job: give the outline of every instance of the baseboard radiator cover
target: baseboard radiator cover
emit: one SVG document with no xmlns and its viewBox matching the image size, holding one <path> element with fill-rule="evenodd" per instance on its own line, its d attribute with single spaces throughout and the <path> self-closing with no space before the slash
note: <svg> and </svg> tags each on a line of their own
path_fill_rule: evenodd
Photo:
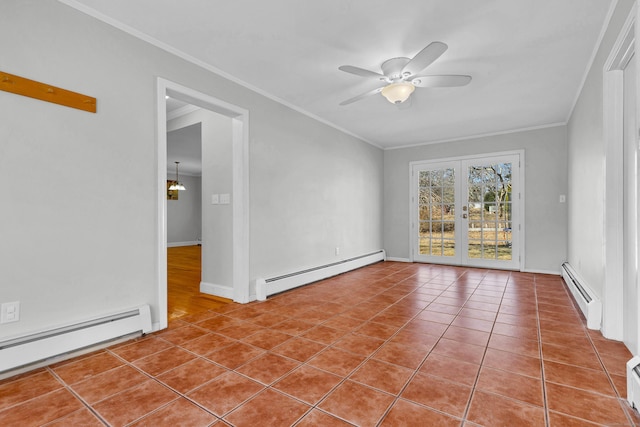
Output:
<svg viewBox="0 0 640 427">
<path fill-rule="evenodd" d="M 627 399 L 630 405 L 638 411 L 640 408 L 640 356 L 636 356 L 629 360 L 626 365 L 627 371 Z"/>
<path fill-rule="evenodd" d="M 602 311 L 602 304 L 600 300 L 569 264 L 566 262 L 562 264 L 562 277 L 568 289 L 583 313 L 587 321 L 587 328 L 597 330 L 601 329 Z"/>
<path fill-rule="evenodd" d="M 92 346 L 138 332 L 147 333 L 152 331 L 151 313 L 149 305 L 144 305 L 133 309 L 111 315 L 93 319 L 83 322 L 0 342 L 0 373 L 15 369 L 84 348 Z"/>
<path fill-rule="evenodd" d="M 283 292 L 304 285 L 366 266 L 386 259 L 386 255 L 384 250 L 375 252 L 320 266 L 303 270 L 296 272 L 267 279 L 259 278 L 256 281 L 256 298 L 261 301 L 266 300 L 268 296 Z"/>
</svg>

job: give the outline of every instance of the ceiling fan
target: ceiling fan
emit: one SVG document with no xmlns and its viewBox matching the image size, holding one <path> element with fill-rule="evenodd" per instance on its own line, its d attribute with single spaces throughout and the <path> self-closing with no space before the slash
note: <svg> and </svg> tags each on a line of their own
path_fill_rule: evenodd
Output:
<svg viewBox="0 0 640 427">
<path fill-rule="evenodd" d="M 354 66 L 347 65 L 339 66 L 339 70 L 367 78 L 380 80 L 385 85 L 341 102 L 340 105 L 347 105 L 372 95 L 380 93 L 390 102 L 394 104 L 400 104 L 407 100 L 416 88 L 435 87 L 453 87 L 467 85 L 471 80 L 471 76 L 463 75 L 420 75 L 420 73 L 443 54 L 449 47 L 443 42 L 432 42 L 411 59 L 404 57 L 393 58 L 385 61 L 381 66 L 382 74 Z"/>
</svg>

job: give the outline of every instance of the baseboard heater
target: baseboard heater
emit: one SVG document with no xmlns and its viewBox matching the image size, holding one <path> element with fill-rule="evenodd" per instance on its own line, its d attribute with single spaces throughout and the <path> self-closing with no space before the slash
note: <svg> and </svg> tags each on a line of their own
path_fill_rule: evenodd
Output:
<svg viewBox="0 0 640 427">
<path fill-rule="evenodd" d="M 150 309 L 149 305 L 144 305 L 134 309 L 108 316 L 93 319 L 80 323 L 0 342 L 0 373 L 44 360 L 139 332 L 145 333 L 151 332 L 152 328 Z"/>
<path fill-rule="evenodd" d="M 640 409 L 640 356 L 636 356 L 629 360 L 626 365 L 627 371 L 627 399 L 630 405 L 637 410 Z"/>
<path fill-rule="evenodd" d="M 256 296 L 258 300 L 263 301 L 269 296 L 329 277 L 333 276 L 384 260 L 386 256 L 384 249 L 376 252 L 344 260 L 337 262 L 267 279 L 258 278 L 256 281 Z"/>
<path fill-rule="evenodd" d="M 566 262 L 562 264 L 562 276 L 571 294 L 583 313 L 587 321 L 587 328 L 597 330 L 601 329 L 602 309 L 602 303 L 592 291 L 577 274 L 573 268 Z"/>
</svg>

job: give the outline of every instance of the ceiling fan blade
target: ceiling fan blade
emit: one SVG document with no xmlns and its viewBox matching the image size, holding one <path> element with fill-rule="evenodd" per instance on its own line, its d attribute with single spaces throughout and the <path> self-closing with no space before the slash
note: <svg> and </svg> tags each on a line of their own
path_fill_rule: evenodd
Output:
<svg viewBox="0 0 640 427">
<path fill-rule="evenodd" d="M 367 92 L 341 102 L 339 105 L 344 106 L 360 100 L 367 97 L 374 95 L 381 92 L 383 88 L 384 87 L 382 87 Z"/>
<path fill-rule="evenodd" d="M 384 80 L 387 78 L 384 75 L 358 67 L 348 65 L 344 65 L 337 68 L 340 70 L 349 73 L 364 77 L 373 78 Z"/>
<path fill-rule="evenodd" d="M 433 42 L 417 53 L 405 66 L 402 71 L 403 74 L 408 73 L 410 75 L 414 75 L 422 71 L 442 55 L 448 48 L 447 44 L 440 42 Z"/>
<path fill-rule="evenodd" d="M 472 80 L 471 76 L 463 75 L 436 75 L 432 76 L 417 76 L 410 81 L 417 87 L 423 88 L 428 87 L 452 87 L 465 86 Z"/>
</svg>

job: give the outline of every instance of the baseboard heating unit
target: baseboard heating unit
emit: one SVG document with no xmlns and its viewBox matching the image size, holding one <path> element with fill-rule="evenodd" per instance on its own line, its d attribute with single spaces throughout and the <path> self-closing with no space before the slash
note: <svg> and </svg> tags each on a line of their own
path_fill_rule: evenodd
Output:
<svg viewBox="0 0 640 427">
<path fill-rule="evenodd" d="M 637 410 L 640 409 L 640 356 L 636 356 L 627 362 L 627 399 L 630 405 Z"/>
<path fill-rule="evenodd" d="M 577 274 L 573 268 L 566 262 L 562 264 L 562 276 L 571 294 L 583 313 L 587 321 L 587 328 L 592 329 L 599 330 L 601 326 L 602 312 L 602 303 L 592 291 Z"/>
<path fill-rule="evenodd" d="M 108 316 L 97 318 L 80 323 L 0 342 L 0 373 L 44 360 L 139 332 L 146 333 L 152 331 L 150 308 L 147 304 L 134 309 Z"/>
<path fill-rule="evenodd" d="M 343 273 L 381 261 L 385 260 L 386 257 L 384 249 L 376 252 L 352 258 L 329 264 L 267 279 L 260 278 L 256 280 L 256 296 L 258 300 L 263 301 L 269 296 L 307 284 Z"/>
</svg>

